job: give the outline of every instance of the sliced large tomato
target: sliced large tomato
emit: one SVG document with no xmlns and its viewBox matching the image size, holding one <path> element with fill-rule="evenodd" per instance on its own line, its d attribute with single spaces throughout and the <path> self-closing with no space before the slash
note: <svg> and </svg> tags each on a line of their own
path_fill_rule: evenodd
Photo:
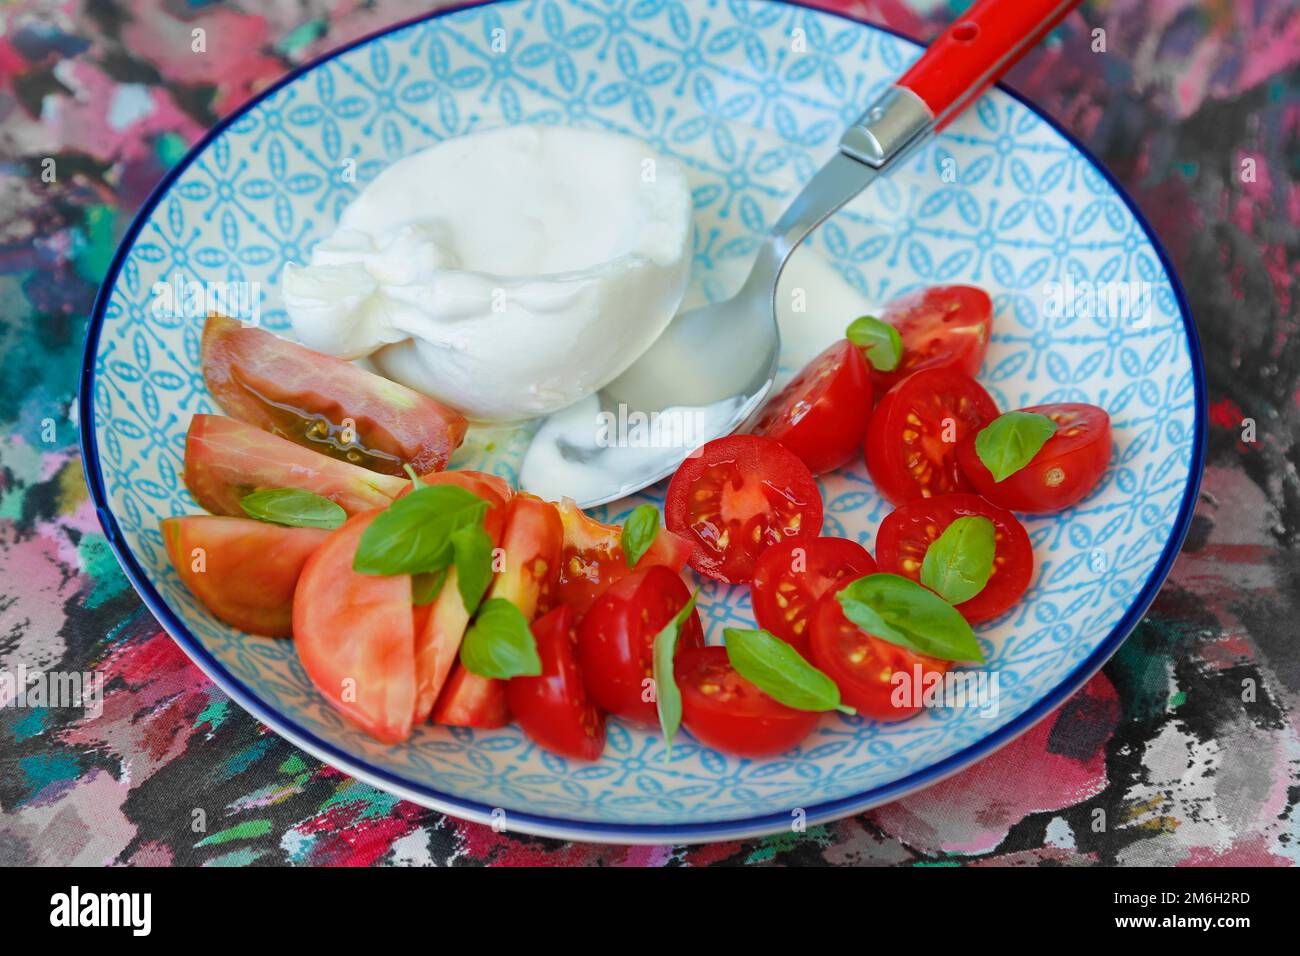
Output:
<svg viewBox="0 0 1300 956">
<path fill-rule="evenodd" d="M 871 375 L 877 395 L 881 395 L 912 373 L 927 368 L 951 368 L 972 377 L 977 375 L 990 340 L 993 310 L 991 299 L 984 290 L 971 286 L 953 285 L 928 288 L 894 300 L 885 307 L 881 319 L 898 329 L 903 347 L 901 360 L 894 370 L 887 372 L 872 369 Z"/>
<path fill-rule="evenodd" d="M 322 455 L 235 419 L 222 416 L 198 414 L 192 418 L 185 442 L 185 484 L 200 506 L 217 515 L 245 516 L 239 500 L 257 490 L 286 487 L 309 491 L 336 502 L 350 515 L 385 506 L 410 485 L 407 479 L 384 475 Z"/>
<path fill-rule="evenodd" d="M 308 676 L 330 705 L 377 740 L 395 744 L 410 735 L 416 694 L 411 578 L 407 575 L 387 576 L 360 574 L 351 566 L 362 534 L 380 512 L 376 510 L 355 516 L 333 532 L 308 559 L 300 577 L 293 602 L 293 640 Z"/>
<path fill-rule="evenodd" d="M 574 609 L 560 604 L 534 623 L 532 629 L 542 667 L 541 675 L 516 677 L 506 682 L 510 711 L 528 736 L 540 746 L 560 755 L 586 761 L 598 760 L 605 746 L 605 718 L 589 697 L 577 660 Z"/>
<path fill-rule="evenodd" d="M 968 435 L 977 431 L 999 414 L 993 400 L 975 380 L 952 368 L 935 368 L 918 371 L 892 388 L 878 404 L 868 427 L 864 456 L 868 472 L 878 492 L 896 506 L 915 499 L 973 489 L 957 465 L 957 446 Z"/>
<path fill-rule="evenodd" d="M 822 594 L 837 582 L 845 578 L 854 579 L 876 571 L 876 563 L 865 549 L 856 542 L 844 538 L 823 537 L 811 539 L 791 539 L 768 549 L 760 558 L 755 570 L 751 591 L 754 614 L 760 626 L 794 646 L 806 659 L 809 655 L 808 621 L 812 611 Z"/>
<path fill-rule="evenodd" d="M 841 339 L 819 354 L 784 388 L 766 401 L 752 430 L 754 434 L 765 435 L 778 441 L 797 455 L 815 475 L 831 471 L 847 462 L 860 450 L 872 407 L 872 387 L 867 364 L 860 350 L 846 339 Z"/>
<path fill-rule="evenodd" d="M 221 407 L 229 414 L 327 455 L 386 474 L 403 475 L 406 463 L 420 472 L 440 471 L 464 438 L 467 422 L 457 411 L 415 391 L 334 357 L 323 355 L 261 329 L 245 326 L 231 318 L 212 314 L 205 325 L 201 349 L 201 362 L 207 384 Z"/>
<path fill-rule="evenodd" d="M 733 435 L 709 442 L 686 458 L 669 483 L 664 516 L 669 529 L 695 542 L 689 564 L 702 574 L 731 584 L 751 581 L 756 558 L 767 548 L 787 538 L 815 538 L 822 527 L 823 511 L 820 494 L 810 471 L 796 455 L 772 438 L 753 435 Z"/>
<path fill-rule="evenodd" d="M 290 636 L 291 631 L 293 596 L 300 573 L 308 558 L 330 536 L 328 531 L 312 528 L 288 528 L 246 518 L 197 515 L 164 519 L 160 525 L 167 552 L 186 587 L 220 620 L 240 630 L 272 637 Z"/>
</svg>

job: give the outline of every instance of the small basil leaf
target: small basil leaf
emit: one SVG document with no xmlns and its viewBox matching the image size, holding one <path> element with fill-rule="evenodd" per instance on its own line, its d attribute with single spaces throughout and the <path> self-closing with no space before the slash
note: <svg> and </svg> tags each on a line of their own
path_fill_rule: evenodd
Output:
<svg viewBox="0 0 1300 956">
<path fill-rule="evenodd" d="M 633 569 L 641 558 L 652 547 L 660 527 L 660 516 L 656 505 L 644 504 L 634 509 L 625 521 L 621 535 L 621 545 L 628 567 Z"/>
<path fill-rule="evenodd" d="M 239 503 L 246 515 L 260 521 L 291 527 L 320 528 L 333 531 L 348 519 L 345 510 L 334 501 L 304 490 L 287 488 L 276 488 L 257 491 L 243 497 Z"/>
<path fill-rule="evenodd" d="M 698 594 L 697 590 L 688 601 L 654 638 L 652 653 L 654 685 L 657 711 L 666 746 L 666 756 L 671 758 L 672 740 L 680 726 L 682 714 L 682 704 L 680 692 L 675 680 L 674 669 L 675 652 L 681 627 L 695 607 Z"/>
<path fill-rule="evenodd" d="M 464 525 L 450 535 L 453 551 L 457 585 L 467 614 L 473 615 L 487 590 L 492 578 L 493 539 L 481 524 Z"/>
<path fill-rule="evenodd" d="M 461 663 L 472 673 L 489 678 L 507 679 L 519 676 L 539 676 L 543 669 L 536 647 L 536 642 L 525 616 L 513 603 L 501 598 L 491 598 L 484 603 L 466 632 L 460 652 Z"/>
<path fill-rule="evenodd" d="M 836 595 L 847 618 L 871 635 L 926 656 L 944 660 L 983 662 L 983 655 L 971 627 L 961 614 L 936 594 L 916 582 L 895 574 L 877 573 L 860 578 L 841 589 Z"/>
<path fill-rule="evenodd" d="M 873 316 L 865 315 L 854 320 L 847 329 L 846 336 L 854 345 L 864 350 L 864 355 L 874 368 L 883 372 L 893 371 L 897 366 L 901 358 L 903 348 L 900 334 L 895 327 Z"/>
<path fill-rule="evenodd" d="M 838 709 L 846 713 L 856 713 L 853 709 L 842 705 L 839 689 L 831 678 L 810 664 L 789 644 L 765 630 L 747 630 L 728 628 L 724 630 L 725 645 L 731 665 L 741 676 L 778 702 L 795 709 L 818 712 Z"/>
<path fill-rule="evenodd" d="M 1012 411 L 999 416 L 981 430 L 975 438 L 975 450 L 982 463 L 987 467 L 996 482 L 1001 482 L 1027 465 L 1056 431 L 1057 425 L 1047 416 L 1032 412 Z"/>
<path fill-rule="evenodd" d="M 920 570 L 920 582 L 951 604 L 959 604 L 969 600 L 981 592 L 986 585 L 992 572 L 996 547 L 994 526 L 992 520 L 980 515 L 969 515 L 956 518 L 927 549 Z"/>
<path fill-rule="evenodd" d="M 397 499 L 375 518 L 362 534 L 353 562 L 353 569 L 361 573 L 381 575 L 414 574 L 438 570 L 449 565 L 453 556 L 450 534 L 463 526 L 482 523 L 488 504 L 466 489 L 453 485 L 424 485 Z"/>
<path fill-rule="evenodd" d="M 448 569 L 444 568 L 437 571 L 423 573 L 412 575 L 412 594 L 413 604 L 417 606 L 424 606 L 433 602 L 441 592 L 446 580 Z"/>
</svg>

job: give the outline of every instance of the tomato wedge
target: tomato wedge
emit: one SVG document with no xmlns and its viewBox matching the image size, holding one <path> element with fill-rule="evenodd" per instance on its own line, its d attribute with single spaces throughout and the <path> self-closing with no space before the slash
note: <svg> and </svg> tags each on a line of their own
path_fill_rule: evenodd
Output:
<svg viewBox="0 0 1300 956">
<path fill-rule="evenodd" d="M 974 434 L 968 436 L 957 449 L 958 462 L 964 474 L 978 492 L 994 504 L 1010 510 L 1036 514 L 1055 513 L 1078 503 L 1094 489 L 1108 466 L 1112 451 L 1110 419 L 1106 411 L 1094 405 L 1079 403 L 1060 403 L 1027 407 L 1023 411 L 1045 415 L 1056 423 L 1057 430 L 1025 467 L 998 483 L 976 454 Z"/>
<path fill-rule="evenodd" d="M 293 603 L 293 632 L 295 645 L 309 678 L 332 707 L 375 739 L 388 743 L 402 742 L 410 735 L 416 692 L 411 581 L 409 575 L 385 576 L 362 574 L 353 570 L 352 563 L 362 534 L 380 512 L 376 510 L 355 516 L 333 532 L 308 559 L 300 576 Z"/>
<path fill-rule="evenodd" d="M 350 515 L 385 506 L 410 485 L 407 479 L 384 475 L 322 455 L 232 418 L 197 413 L 192 419 L 186 436 L 184 481 L 188 489 L 199 505 L 214 514 L 246 517 L 239 500 L 256 490 L 284 487 L 304 489 L 336 502 Z"/>
<path fill-rule="evenodd" d="M 468 422 L 457 411 L 415 391 L 335 357 L 323 355 L 258 328 L 248 327 L 231 318 L 211 314 L 205 325 L 201 347 L 201 362 L 206 382 L 221 408 L 232 416 L 332 457 L 387 474 L 402 475 L 407 463 L 420 472 L 440 471 L 464 438 Z"/>
<path fill-rule="evenodd" d="M 740 675 L 731 665 L 724 647 L 712 646 L 685 651 L 675 662 L 675 674 L 682 698 L 683 724 L 698 741 L 714 749 L 741 757 L 762 758 L 784 753 L 802 741 L 818 723 L 819 713 L 793 709 L 776 701 Z"/>
<path fill-rule="evenodd" d="M 998 415 L 995 403 L 976 381 L 953 369 L 935 368 L 918 371 L 892 388 L 879 403 L 868 426 L 864 457 L 867 469 L 878 492 L 894 505 L 936 495 L 973 489 L 958 467 L 956 449 L 961 440 L 981 428 Z"/>
<path fill-rule="evenodd" d="M 753 435 L 733 435 L 709 442 L 686 459 L 670 480 L 664 514 L 668 529 L 695 542 L 689 564 L 702 574 L 731 584 L 751 581 L 755 562 L 763 550 L 783 540 L 798 537 L 815 538 L 822 527 L 823 511 L 820 493 L 809 469 L 796 455 L 772 438 Z"/>
<path fill-rule="evenodd" d="M 240 630 L 271 637 L 290 636 L 294 590 L 303 567 L 309 557 L 330 535 L 324 529 L 284 527 L 247 518 L 196 515 L 162 519 L 160 528 L 169 557 L 187 588 L 221 621 Z"/>
<path fill-rule="evenodd" d="M 566 605 L 560 605 L 532 624 L 543 673 L 537 676 L 515 677 L 507 682 L 509 709 L 529 738 L 542 747 L 560 755 L 586 761 L 598 760 L 605 746 L 605 718 L 589 698 L 577 661 L 574 610 Z"/>
<path fill-rule="evenodd" d="M 613 584 L 595 602 L 582 620 L 578 635 L 578 657 L 591 697 L 602 710 L 640 724 L 654 726 L 658 724 L 657 704 L 650 690 L 653 676 L 653 644 L 656 636 L 690 599 L 690 592 L 680 575 L 666 567 L 654 566 L 633 572 Z M 679 630 L 677 652 L 704 645 L 703 632 L 698 612 L 693 610 Z"/>
<path fill-rule="evenodd" d="M 983 590 L 970 599 L 954 606 L 970 623 L 975 624 L 997 617 L 1018 601 L 1030 584 L 1034 562 L 1032 546 L 1027 532 L 1014 515 L 974 494 L 958 493 L 910 502 L 885 517 L 877 533 L 876 547 L 879 570 L 904 576 L 919 582 L 922 562 L 929 547 L 953 521 L 962 516 L 983 516 L 993 522 L 995 537 L 993 571 Z"/>
<path fill-rule="evenodd" d="M 869 553 L 857 542 L 842 538 L 821 537 L 812 539 L 791 539 L 769 548 L 758 560 L 751 589 L 753 609 L 758 625 L 788 642 L 805 657 L 809 657 L 808 619 L 819 598 L 834 584 L 844 578 L 854 579 L 876 571 L 876 564 Z"/>
<path fill-rule="evenodd" d="M 993 312 L 992 301 L 985 291 L 974 286 L 953 285 L 933 287 L 904 296 L 888 304 L 879 318 L 898 329 L 904 350 L 896 368 L 888 372 L 871 369 L 871 375 L 876 394 L 881 395 L 912 373 L 927 368 L 950 368 L 972 377 L 977 375 L 990 340 Z"/>
<path fill-rule="evenodd" d="M 872 407 L 872 387 L 867 363 L 859 349 L 845 338 L 826 349 L 805 366 L 796 377 L 779 392 L 768 399 L 760 411 L 752 433 L 773 438 L 797 455 L 815 475 L 831 471 L 847 463 L 860 450 Z"/>
</svg>

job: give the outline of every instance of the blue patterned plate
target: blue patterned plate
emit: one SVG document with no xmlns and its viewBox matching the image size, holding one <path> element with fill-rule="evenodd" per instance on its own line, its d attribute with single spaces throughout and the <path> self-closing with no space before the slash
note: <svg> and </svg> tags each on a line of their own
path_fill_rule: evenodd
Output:
<svg viewBox="0 0 1300 956">
<path fill-rule="evenodd" d="M 1204 395 L 1198 345 L 1178 284 L 1151 230 L 1105 171 L 1064 133 L 1008 91 L 993 90 L 897 176 L 877 184 L 818 231 L 807 254 L 822 270 L 809 298 L 838 283 L 864 309 L 914 288 L 948 281 L 982 285 L 993 293 L 998 320 L 981 379 L 1004 408 L 1057 400 L 1102 404 L 1113 417 L 1117 452 L 1100 490 L 1067 515 L 1028 521 L 1038 565 L 1028 599 L 979 634 L 1000 686 L 999 708 L 935 708 L 899 726 L 829 715 L 801 747 L 775 760 L 729 759 L 684 737 L 668 762 L 660 737 L 611 722 L 607 755 L 596 765 L 576 765 L 532 746 L 514 726 L 484 733 L 426 726 L 405 746 L 383 748 L 343 723 L 312 689 L 290 643 L 243 636 L 219 624 L 188 594 L 166 560 L 158 520 L 198 510 L 180 478 L 184 436 L 191 414 L 215 411 L 197 365 L 202 306 L 185 295 L 194 288 L 227 292 L 226 310 L 287 331 L 277 280 L 286 261 L 303 261 L 351 197 L 387 163 L 441 139 L 494 125 L 527 122 L 605 127 L 638 136 L 683 161 L 692 175 L 697 219 L 694 295 L 717 296 L 735 281 L 775 213 L 834 147 L 839 131 L 919 53 L 916 44 L 879 29 L 783 3 L 661 0 L 523 0 L 442 13 L 353 44 L 289 76 L 213 130 L 163 181 L 132 225 L 100 295 L 90 327 L 80 395 L 86 473 L 110 543 L 148 606 L 192 658 L 242 706 L 298 746 L 363 780 L 438 810 L 531 833 L 619 842 L 672 842 L 759 834 L 851 814 L 935 782 L 1007 742 L 1066 699 L 1114 652 L 1157 592 L 1187 527 L 1201 469 Z M 823 480 L 828 532 L 870 545 L 887 509 L 857 465 Z M 512 476 L 529 437 L 526 429 L 474 435 L 455 463 Z M 810 310 L 785 328 L 786 373 L 839 333 L 847 316 Z M 706 584 L 700 601 L 709 636 L 752 620 L 746 589 Z M 608 520 L 662 494 L 662 487 L 607 508 Z"/>
</svg>

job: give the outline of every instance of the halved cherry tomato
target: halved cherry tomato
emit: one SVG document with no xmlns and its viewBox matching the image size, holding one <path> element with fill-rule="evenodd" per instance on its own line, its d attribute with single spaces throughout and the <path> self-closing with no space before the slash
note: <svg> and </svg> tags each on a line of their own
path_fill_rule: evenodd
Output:
<svg viewBox="0 0 1300 956">
<path fill-rule="evenodd" d="M 291 635 L 293 595 L 301 571 L 309 556 L 330 536 L 325 529 L 284 527 L 247 518 L 195 515 L 163 519 L 160 526 L 167 552 L 186 587 L 220 620 L 240 630 L 272 637 Z"/>
<path fill-rule="evenodd" d="M 956 446 L 969 434 L 977 431 L 999 414 L 994 402 L 975 380 L 953 369 L 935 368 L 918 371 L 892 388 L 878 404 L 868 427 L 864 458 L 871 478 L 879 493 L 895 505 L 920 498 L 973 489 L 957 465 Z"/>
<path fill-rule="evenodd" d="M 653 677 L 653 645 L 655 637 L 689 600 L 690 592 L 679 574 L 660 565 L 634 571 L 609 587 L 595 602 L 581 622 L 578 639 L 578 655 L 590 695 L 600 709 L 641 724 L 653 726 L 658 723 L 657 705 L 649 683 Z M 687 649 L 704 646 L 703 633 L 698 613 L 693 609 L 678 632 L 678 655 Z"/>
<path fill-rule="evenodd" d="M 382 576 L 358 573 L 351 567 L 362 534 L 380 512 L 376 510 L 355 516 L 333 532 L 308 559 L 300 576 L 293 603 L 293 640 L 308 676 L 330 705 L 377 740 L 392 744 L 404 740 L 410 735 L 416 692 L 411 580 L 409 575 Z"/>
<path fill-rule="evenodd" d="M 861 351 L 845 338 L 818 354 L 788 385 L 764 403 L 752 432 L 774 438 L 797 455 L 815 475 L 831 471 L 848 462 L 860 448 L 872 408 L 872 389 L 868 366 Z"/>
<path fill-rule="evenodd" d="M 557 507 L 565 530 L 556 597 L 557 602 L 571 605 L 580 619 L 592 604 L 612 583 L 631 574 L 621 544 L 621 528 L 596 521 L 580 509 L 572 499 L 564 498 Z M 665 566 L 676 572 L 683 568 L 693 549 L 693 542 L 661 527 L 651 546 L 636 564 L 638 570 L 658 565 Z"/>
<path fill-rule="evenodd" d="M 854 579 L 876 571 L 876 564 L 866 549 L 856 542 L 844 538 L 821 537 L 813 539 L 791 539 L 769 548 L 759 559 L 755 569 L 751 592 L 754 613 L 759 626 L 788 642 L 805 657 L 809 657 L 808 619 L 820 596 L 836 582 L 844 578 Z"/>
<path fill-rule="evenodd" d="M 912 502 L 900 507 L 885 517 L 877 533 L 876 552 L 880 571 L 898 574 L 919 582 L 921 566 L 927 549 L 957 517 L 980 515 L 994 523 L 995 553 L 992 574 L 981 592 L 955 607 L 972 625 L 998 616 L 1020 599 L 1030 583 L 1034 563 L 1032 545 L 1026 531 L 1014 515 L 974 494 L 956 493 Z"/>
<path fill-rule="evenodd" d="M 889 302 L 880 318 L 898 329 L 904 347 L 900 361 L 894 370 L 887 372 L 872 369 L 871 378 L 877 395 L 881 395 L 912 373 L 925 368 L 952 368 L 972 377 L 977 375 L 990 339 L 993 309 L 991 299 L 984 290 L 971 285 L 934 286 Z"/>
<path fill-rule="evenodd" d="M 952 662 L 925 657 L 865 632 L 846 617 L 835 594 L 854 579 L 846 578 L 835 585 L 822 596 L 813 612 L 811 628 L 812 663 L 837 683 L 844 703 L 856 709 L 859 715 L 883 721 L 896 721 L 908 718 L 921 708 L 912 702 L 911 685 L 919 675 L 922 682 L 919 692 L 930 674 L 945 674 L 952 666 Z M 902 672 L 907 683 L 896 683 L 895 674 Z M 902 698 L 895 702 L 895 690 Z"/>
<path fill-rule="evenodd" d="M 589 698 L 577 661 L 574 611 L 568 605 L 559 605 L 533 624 L 532 629 L 543 671 L 539 676 L 516 677 L 506 682 L 510 710 L 529 738 L 542 747 L 560 755 L 588 761 L 599 759 L 605 744 L 605 718 Z"/>
<path fill-rule="evenodd" d="M 724 647 L 712 646 L 685 651 L 675 662 L 675 674 L 682 700 L 683 724 L 698 741 L 714 749 L 741 757 L 762 758 L 784 753 L 802 741 L 818 723 L 819 713 L 791 708 L 776 701 L 740 675 L 731 665 Z"/>
<path fill-rule="evenodd" d="M 386 506 L 410 484 L 407 479 L 384 475 L 322 455 L 232 418 L 197 413 L 192 419 L 186 437 L 184 479 L 188 489 L 200 506 L 215 514 L 246 517 L 239 500 L 257 490 L 286 487 L 306 490 L 337 502 L 350 515 Z"/>
<path fill-rule="evenodd" d="M 753 435 L 733 435 L 709 442 L 686 458 L 669 483 L 664 518 L 669 529 L 694 541 L 690 565 L 702 574 L 731 584 L 751 581 L 755 562 L 763 550 L 787 538 L 815 538 L 822 527 L 823 511 L 820 493 L 809 469 L 795 454 L 771 438 Z"/>
<path fill-rule="evenodd" d="M 1025 513 L 1042 514 L 1058 512 L 1079 502 L 1093 490 L 1108 466 L 1112 451 L 1110 419 L 1106 411 L 1094 405 L 1079 403 L 1060 403 L 1027 407 L 1023 411 L 1045 415 L 1057 423 L 1057 430 L 1024 468 L 1000 482 L 995 482 L 992 475 L 979 458 L 974 445 L 976 434 L 970 434 L 957 449 L 959 466 L 977 491 L 990 501 L 1004 508 Z"/>
<path fill-rule="evenodd" d="M 201 362 L 206 382 L 221 408 L 231 415 L 327 455 L 386 474 L 402 475 L 405 463 L 421 472 L 440 471 L 464 438 L 468 422 L 457 411 L 415 391 L 335 357 L 323 355 L 258 328 L 246 327 L 233 318 L 210 314 L 205 326 L 201 346 Z"/>
</svg>

